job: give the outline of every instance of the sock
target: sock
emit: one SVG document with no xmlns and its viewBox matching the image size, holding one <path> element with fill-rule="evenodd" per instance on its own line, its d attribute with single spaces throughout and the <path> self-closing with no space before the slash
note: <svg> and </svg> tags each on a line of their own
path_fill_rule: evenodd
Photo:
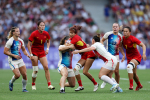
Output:
<svg viewBox="0 0 150 100">
<path fill-rule="evenodd" d="M 141 86 L 140 80 L 139 82 L 136 82 L 137 86 Z"/>
<path fill-rule="evenodd" d="M 51 84 L 51 82 L 46 83 L 48 84 L 49 87 Z"/>
<path fill-rule="evenodd" d="M 11 80 L 11 83 L 14 83 L 16 79 L 15 80 L 15 75 L 14 75 Z"/>
<path fill-rule="evenodd" d="M 36 84 L 32 82 L 32 86 Z"/>
<path fill-rule="evenodd" d="M 112 81 L 113 80 L 108 77 L 109 76 L 104 75 L 101 77 L 101 81 L 102 79 L 103 81 L 112 85 L 116 83 Z"/>
<path fill-rule="evenodd" d="M 22 89 L 26 89 L 27 80 L 22 79 L 22 85 L 23 85 Z"/>
<path fill-rule="evenodd" d="M 118 84 L 114 78 L 113 77 L 111 78 L 114 83 Z M 120 90 L 122 88 L 118 87 L 117 90 Z"/>
<path fill-rule="evenodd" d="M 133 79 L 128 80 L 130 81 L 130 86 L 133 86 Z"/>
<path fill-rule="evenodd" d="M 78 82 L 79 86 L 83 86 L 82 83 L 82 81 L 80 79 Z"/>
<path fill-rule="evenodd" d="M 94 85 L 97 85 L 97 83 L 94 78 L 90 81 L 92 81 Z"/>
<path fill-rule="evenodd" d="M 61 87 L 60 90 L 64 90 L 64 87 Z"/>
</svg>

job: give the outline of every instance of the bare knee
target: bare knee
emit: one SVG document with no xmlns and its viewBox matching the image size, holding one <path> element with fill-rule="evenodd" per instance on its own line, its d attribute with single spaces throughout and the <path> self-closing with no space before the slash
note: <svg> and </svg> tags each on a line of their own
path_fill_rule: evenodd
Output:
<svg viewBox="0 0 150 100">
<path fill-rule="evenodd" d="M 119 70 L 117 69 L 113 72 L 115 72 L 115 75 L 119 75 Z"/>
<path fill-rule="evenodd" d="M 102 74 L 99 74 L 98 77 L 100 80 L 102 76 Z"/>
<path fill-rule="evenodd" d="M 89 73 L 87 71 L 83 71 L 83 74 L 86 75 Z"/>
<path fill-rule="evenodd" d="M 18 74 L 15 74 L 15 78 L 18 79 L 20 77 L 20 73 L 16 73 Z"/>
<path fill-rule="evenodd" d="M 48 66 L 44 66 L 44 70 L 47 71 L 49 71 Z"/>
<path fill-rule="evenodd" d="M 75 86 L 75 82 L 69 85 L 71 86 L 69 87 L 74 88 Z"/>
<path fill-rule="evenodd" d="M 22 74 L 23 79 L 27 79 L 27 74 L 25 73 Z"/>
</svg>

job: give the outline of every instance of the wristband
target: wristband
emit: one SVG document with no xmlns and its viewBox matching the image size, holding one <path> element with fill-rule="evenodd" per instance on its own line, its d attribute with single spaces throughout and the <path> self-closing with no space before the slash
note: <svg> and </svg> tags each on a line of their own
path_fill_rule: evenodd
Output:
<svg viewBox="0 0 150 100">
<path fill-rule="evenodd" d="M 49 50 L 49 48 L 45 49 L 48 50 Z"/>
<path fill-rule="evenodd" d="M 30 54 L 30 56 L 33 56 L 33 54 Z"/>
</svg>

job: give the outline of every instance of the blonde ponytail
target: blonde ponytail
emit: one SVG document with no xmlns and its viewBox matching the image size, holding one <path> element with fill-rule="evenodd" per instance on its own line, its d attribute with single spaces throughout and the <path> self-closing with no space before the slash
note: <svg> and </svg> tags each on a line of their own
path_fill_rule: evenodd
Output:
<svg viewBox="0 0 150 100">
<path fill-rule="evenodd" d="M 19 27 L 12 27 L 10 31 L 9 32 L 9 36 L 8 34 L 7 39 L 9 39 L 13 36 L 13 32 L 15 32 L 15 29 Z"/>
</svg>

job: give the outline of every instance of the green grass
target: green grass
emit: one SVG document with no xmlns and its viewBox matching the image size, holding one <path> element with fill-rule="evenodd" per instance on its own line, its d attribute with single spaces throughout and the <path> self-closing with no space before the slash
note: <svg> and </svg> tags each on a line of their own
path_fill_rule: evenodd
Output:
<svg viewBox="0 0 150 100">
<path fill-rule="evenodd" d="M 139 91 L 134 91 L 128 90 L 129 86 L 129 81 L 123 79 L 128 79 L 127 72 L 126 70 L 120 70 L 120 75 L 121 77 L 120 82 L 120 86 L 123 90 L 123 93 L 113 93 L 110 91 L 109 90 L 111 86 L 108 83 L 104 89 L 99 88 L 96 92 L 93 92 L 93 85 L 91 81 L 86 77 L 82 74 L 81 75 L 83 85 L 85 89 L 83 91 L 75 92 L 74 89 L 78 87 L 78 85 L 77 83 L 75 88 L 64 88 L 66 89 L 66 93 L 64 94 L 60 94 L 59 91 L 60 90 L 59 81 L 61 76 L 60 75 L 56 70 L 50 70 L 51 78 L 52 85 L 54 85 L 56 89 L 54 90 L 48 90 L 44 72 L 43 70 L 39 70 L 36 83 L 37 90 L 36 91 L 32 91 L 31 88 L 31 78 L 32 70 L 27 70 L 28 82 L 27 87 L 28 93 L 23 93 L 22 90 L 21 76 L 14 84 L 14 90 L 9 92 L 8 83 L 11 78 L 13 74 L 11 70 L 0 70 L 0 100 L 48 100 L 46 99 L 53 100 L 150 100 L 150 70 L 137 70 L 140 80 L 144 88 Z M 99 70 L 90 70 L 89 72 L 92 74 L 96 81 L 100 84 L 102 83 L 102 81 L 98 79 L 98 76 Z M 136 88 L 136 84 L 134 81 L 134 89 Z M 79 72 L 82 73 L 82 70 Z"/>
</svg>

